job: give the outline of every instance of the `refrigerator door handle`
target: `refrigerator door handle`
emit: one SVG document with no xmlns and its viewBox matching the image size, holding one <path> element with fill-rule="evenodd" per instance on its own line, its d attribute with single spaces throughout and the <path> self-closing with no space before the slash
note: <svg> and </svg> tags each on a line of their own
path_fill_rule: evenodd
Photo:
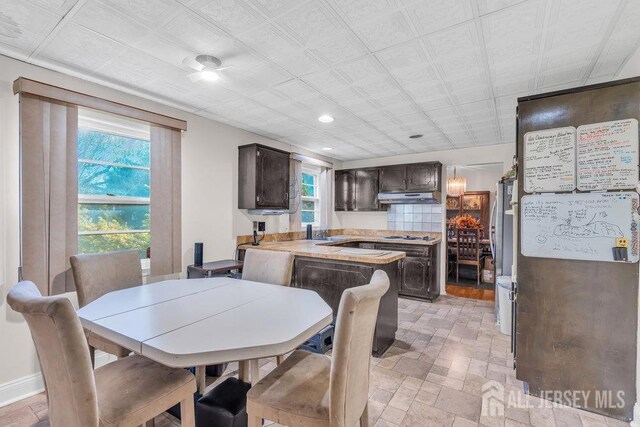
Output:
<svg viewBox="0 0 640 427">
<path fill-rule="evenodd" d="M 496 197 L 493 204 L 490 215 L 490 237 L 489 235 L 491 253 L 494 260 L 496 259 L 495 250 L 495 244 L 496 246 L 495 237 L 496 237 L 495 232 L 495 225 L 494 223 L 497 217 L 497 201 L 498 197 Z"/>
</svg>

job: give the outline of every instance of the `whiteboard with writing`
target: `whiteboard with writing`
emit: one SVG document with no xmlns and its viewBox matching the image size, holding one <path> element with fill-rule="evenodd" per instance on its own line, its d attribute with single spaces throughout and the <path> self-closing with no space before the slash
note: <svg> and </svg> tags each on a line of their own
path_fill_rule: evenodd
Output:
<svg viewBox="0 0 640 427">
<path fill-rule="evenodd" d="M 638 168 L 638 121 L 634 119 L 621 120 L 585 125 L 578 127 L 577 148 L 577 188 L 582 191 L 628 189 L 635 189 L 639 179 Z"/>
<path fill-rule="evenodd" d="M 530 195 L 523 196 L 520 204 L 521 226 L 521 252 L 523 256 L 550 258 L 602 261 L 614 261 L 612 248 L 616 245 L 616 238 L 626 237 L 629 241 L 628 256 L 629 262 L 637 262 L 639 258 L 638 235 L 638 193 L 632 192 L 604 193 L 554 194 Z"/>
<path fill-rule="evenodd" d="M 571 191 L 575 189 L 575 152 L 576 130 L 573 126 L 529 132 L 524 135 L 524 190 L 529 193 L 542 192 Z"/>
</svg>

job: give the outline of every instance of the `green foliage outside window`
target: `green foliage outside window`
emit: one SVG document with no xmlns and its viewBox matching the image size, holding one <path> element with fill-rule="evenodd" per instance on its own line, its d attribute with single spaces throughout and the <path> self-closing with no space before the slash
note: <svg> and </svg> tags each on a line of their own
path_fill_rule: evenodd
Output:
<svg viewBox="0 0 640 427">
<path fill-rule="evenodd" d="M 149 141 L 127 137 L 81 128 L 78 133 L 78 189 L 81 196 L 78 208 L 78 253 L 96 253 L 130 249 L 137 249 L 141 258 L 147 258 L 147 250 L 150 246 L 150 224 L 148 199 L 150 194 L 150 150 Z M 83 197 L 100 197 L 107 201 L 86 203 Z M 131 204 L 131 198 L 138 200 L 135 204 Z"/>
</svg>

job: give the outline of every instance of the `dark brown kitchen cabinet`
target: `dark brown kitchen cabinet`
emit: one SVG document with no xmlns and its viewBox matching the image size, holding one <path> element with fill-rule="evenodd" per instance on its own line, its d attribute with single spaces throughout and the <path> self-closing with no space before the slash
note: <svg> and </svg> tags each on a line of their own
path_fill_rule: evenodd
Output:
<svg viewBox="0 0 640 427">
<path fill-rule="evenodd" d="M 425 162 L 427 163 L 408 164 L 387 166 L 380 168 L 380 191 L 383 192 L 437 192 L 441 191 L 440 178 L 442 165 L 438 162 Z"/>
<path fill-rule="evenodd" d="M 334 209 L 337 211 L 351 211 L 355 210 L 355 194 L 356 190 L 355 177 L 355 171 L 351 170 L 340 170 L 335 172 L 335 205 Z"/>
<path fill-rule="evenodd" d="M 435 300 L 439 295 L 439 287 L 437 277 L 437 251 L 438 245 L 430 245 L 430 246 L 377 243 L 374 249 L 394 251 L 401 251 L 406 253 L 406 257 L 401 260 L 401 274 L 398 291 L 399 295 L 409 297 L 424 299 L 431 301 Z"/>
<path fill-rule="evenodd" d="M 378 176 L 379 172 L 378 169 L 363 169 L 355 171 L 355 185 L 356 190 L 355 195 L 355 210 L 360 211 L 374 211 L 379 210 L 380 207 L 378 202 L 379 182 Z"/>
<path fill-rule="evenodd" d="M 441 174 L 441 163 L 422 163 L 418 164 L 407 165 L 407 190 L 412 191 L 429 192 L 440 191 L 439 183 Z"/>
<path fill-rule="evenodd" d="M 378 186 L 378 168 L 370 168 L 368 169 L 340 170 L 335 172 L 335 205 L 334 209 L 337 211 L 376 211 L 380 210 L 377 195 L 379 191 Z"/>
<path fill-rule="evenodd" d="M 395 165 L 393 166 L 387 166 L 380 168 L 380 192 L 400 192 L 406 190 L 407 174 L 407 165 Z"/>
<path fill-rule="evenodd" d="M 290 153 L 258 144 L 239 146 L 239 157 L 238 208 L 243 209 L 289 209 L 289 201 Z"/>
</svg>

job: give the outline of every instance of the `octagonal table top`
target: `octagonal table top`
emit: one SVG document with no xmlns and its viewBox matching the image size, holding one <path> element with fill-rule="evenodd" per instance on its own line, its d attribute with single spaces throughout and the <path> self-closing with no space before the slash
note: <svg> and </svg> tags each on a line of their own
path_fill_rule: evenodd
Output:
<svg viewBox="0 0 640 427">
<path fill-rule="evenodd" d="M 171 367 L 187 367 L 261 358 L 283 354 L 294 349 L 331 323 L 333 316 L 332 310 L 315 291 L 228 278 L 204 278 L 198 279 L 169 280 L 108 293 L 77 311 L 83 327 L 128 349 Z"/>
</svg>

